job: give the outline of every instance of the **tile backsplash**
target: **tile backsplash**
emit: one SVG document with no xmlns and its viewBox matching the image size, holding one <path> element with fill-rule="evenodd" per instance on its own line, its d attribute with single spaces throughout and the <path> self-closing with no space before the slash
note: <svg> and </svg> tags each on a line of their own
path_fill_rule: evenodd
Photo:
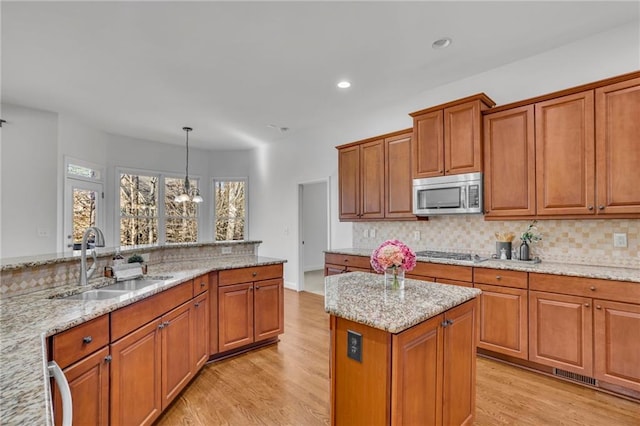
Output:
<svg viewBox="0 0 640 426">
<path fill-rule="evenodd" d="M 531 256 L 536 256 L 545 261 L 562 262 L 578 264 L 640 268 L 640 219 L 610 219 L 608 220 L 538 220 L 537 225 L 537 233 L 542 234 L 543 240 L 532 245 Z M 374 249 L 386 239 L 399 239 L 415 250 L 436 250 L 462 252 L 487 256 L 495 253 L 495 232 L 515 232 L 514 248 L 520 245 L 519 237 L 532 221 L 485 221 L 481 215 L 461 215 L 432 217 L 427 221 L 377 222 L 356 222 L 353 226 L 353 247 Z M 627 233 L 627 248 L 613 248 L 613 233 Z M 419 241 L 415 239 L 417 231 L 420 235 Z"/>
</svg>

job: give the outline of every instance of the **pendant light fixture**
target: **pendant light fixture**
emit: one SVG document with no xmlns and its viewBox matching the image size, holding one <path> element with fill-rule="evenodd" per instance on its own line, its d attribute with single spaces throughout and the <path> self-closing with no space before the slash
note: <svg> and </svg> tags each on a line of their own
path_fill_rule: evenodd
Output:
<svg viewBox="0 0 640 426">
<path fill-rule="evenodd" d="M 194 129 L 187 127 L 183 127 L 183 129 L 186 133 L 186 173 L 184 183 L 181 194 L 175 197 L 174 202 L 186 202 L 191 201 L 196 203 L 200 203 L 204 201 L 197 188 L 192 188 L 190 184 L 188 175 L 189 159 L 189 146 L 188 139 L 189 141 L 188 133 Z"/>
</svg>

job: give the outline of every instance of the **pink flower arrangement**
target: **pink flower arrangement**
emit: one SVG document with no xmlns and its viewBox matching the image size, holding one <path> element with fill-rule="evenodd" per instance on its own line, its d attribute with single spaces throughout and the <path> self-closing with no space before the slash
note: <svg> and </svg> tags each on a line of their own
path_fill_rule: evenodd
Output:
<svg viewBox="0 0 640 426">
<path fill-rule="evenodd" d="M 388 240 L 383 243 L 372 253 L 370 262 L 374 270 L 380 273 L 384 272 L 387 268 L 399 268 L 405 271 L 410 271 L 416 266 L 416 255 L 410 248 L 403 243 L 397 240 Z"/>
</svg>

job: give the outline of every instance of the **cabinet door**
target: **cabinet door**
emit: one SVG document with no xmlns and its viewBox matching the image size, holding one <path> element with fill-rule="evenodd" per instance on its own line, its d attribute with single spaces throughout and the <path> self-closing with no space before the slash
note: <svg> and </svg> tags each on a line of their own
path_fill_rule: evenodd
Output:
<svg viewBox="0 0 640 426">
<path fill-rule="evenodd" d="M 480 284 L 475 284 L 475 287 L 481 289 L 479 308 L 479 340 L 478 347 L 500 353 L 527 360 L 528 356 L 528 290 Z"/>
<path fill-rule="evenodd" d="M 254 337 L 255 341 L 259 341 L 275 337 L 284 332 L 284 298 L 283 281 L 280 279 L 260 281 L 254 283 Z"/>
<path fill-rule="evenodd" d="M 192 351 L 193 359 L 192 364 L 194 367 L 194 373 L 200 370 L 209 358 L 209 349 L 210 331 L 209 326 L 210 318 L 209 291 L 201 294 L 191 302 L 193 313 Z"/>
<path fill-rule="evenodd" d="M 582 215 L 595 213 L 595 168 L 594 145 L 594 100 L 593 91 L 587 91 L 539 103 L 535 105 L 536 142 L 537 215 Z"/>
<path fill-rule="evenodd" d="M 392 425 L 442 425 L 442 371 L 440 367 L 443 362 L 443 329 L 441 325 L 444 315 L 440 315 L 403 332 L 392 336 L 392 370 L 391 377 Z"/>
<path fill-rule="evenodd" d="M 484 116 L 484 165 L 485 213 L 487 217 L 520 216 L 526 216 L 535 215 L 535 145 L 534 122 L 534 105 L 529 105 Z"/>
<path fill-rule="evenodd" d="M 444 328 L 443 359 L 443 425 L 472 425 L 474 420 L 475 408 L 476 348 L 476 319 L 475 315 L 477 303 L 475 298 L 446 312 L 444 318 L 446 324 Z"/>
<path fill-rule="evenodd" d="M 529 313 L 530 317 L 529 332 L 529 360 L 561 369 L 591 377 L 593 372 L 592 361 L 592 321 L 591 298 L 556 294 L 534 291 L 529 292 Z"/>
<path fill-rule="evenodd" d="M 444 127 L 443 110 L 437 110 L 414 117 L 414 130 L 412 142 L 413 160 L 413 178 L 422 178 L 434 176 L 439 176 L 444 174 Z"/>
<path fill-rule="evenodd" d="M 361 199 L 360 218 L 365 219 L 384 218 L 384 203 L 385 197 L 384 190 L 385 186 L 384 179 L 385 164 L 384 153 L 384 140 L 378 140 L 360 145 L 360 171 Z"/>
<path fill-rule="evenodd" d="M 386 160 L 385 181 L 386 188 L 385 195 L 385 218 L 415 218 L 412 212 L 412 193 L 411 158 L 411 141 L 412 133 L 409 133 L 385 139 L 385 156 Z"/>
<path fill-rule="evenodd" d="M 640 190 L 638 186 L 640 179 L 640 119 L 640 79 L 636 79 L 603 87 L 596 90 L 596 137 L 598 214 L 635 213 L 640 213 Z"/>
<path fill-rule="evenodd" d="M 64 374 L 68 381 L 73 403 L 73 410 L 72 425 L 102 425 L 107 426 L 109 422 L 109 364 L 106 358 L 109 354 L 108 346 L 64 369 Z M 62 425 L 62 403 L 59 388 L 55 386 L 53 396 L 55 424 Z"/>
<path fill-rule="evenodd" d="M 218 279 L 219 277 L 217 272 L 211 272 L 209 276 L 209 283 L 210 287 L 209 294 L 210 299 L 209 300 L 210 321 L 209 330 L 209 349 L 211 356 L 218 353 L 218 297 Z"/>
<path fill-rule="evenodd" d="M 127 425 L 150 425 L 160 414 L 162 410 L 161 381 L 161 337 L 160 320 L 156 320 L 125 336 L 111 345 L 111 351 L 112 357 L 110 398 L 111 404 L 110 421 L 112 426 Z"/>
<path fill-rule="evenodd" d="M 595 378 L 610 383 L 622 386 L 640 392 L 640 305 L 629 304 L 598 300 L 594 300 L 594 331 L 595 347 L 594 362 Z"/>
<path fill-rule="evenodd" d="M 338 180 L 339 202 L 339 212 L 340 220 L 358 219 L 360 214 L 360 146 L 353 146 L 339 149 L 338 162 L 338 167 L 339 173 Z"/>
<path fill-rule="evenodd" d="M 254 325 L 253 320 L 254 316 L 253 307 L 253 283 L 242 283 L 240 284 L 219 287 L 218 292 L 218 301 L 219 351 L 222 352 L 253 343 L 254 339 Z"/>
<path fill-rule="evenodd" d="M 161 341 L 162 353 L 161 373 L 162 385 L 162 409 L 164 410 L 184 387 L 194 375 L 193 363 L 192 344 L 191 340 L 193 324 L 191 302 L 188 302 L 171 311 L 162 317 L 162 337 Z"/>
<path fill-rule="evenodd" d="M 445 174 L 456 174 L 482 171 L 482 120 L 480 108 L 480 101 L 473 101 L 450 107 L 444 109 L 444 164 Z"/>
</svg>

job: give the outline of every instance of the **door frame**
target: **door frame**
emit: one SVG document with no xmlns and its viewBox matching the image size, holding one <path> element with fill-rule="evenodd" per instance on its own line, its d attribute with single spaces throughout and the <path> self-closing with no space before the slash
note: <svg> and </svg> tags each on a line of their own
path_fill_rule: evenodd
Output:
<svg viewBox="0 0 640 426">
<path fill-rule="evenodd" d="M 305 185 L 308 185 L 321 183 L 325 184 L 327 214 L 326 233 L 326 242 L 327 250 L 331 250 L 331 209 L 332 205 L 331 200 L 331 176 L 325 178 L 301 182 L 298 183 L 298 248 L 297 252 L 298 268 L 298 277 L 296 289 L 299 292 L 304 290 L 304 256 L 303 235 L 304 223 L 303 206 L 304 196 L 303 189 Z"/>
</svg>

